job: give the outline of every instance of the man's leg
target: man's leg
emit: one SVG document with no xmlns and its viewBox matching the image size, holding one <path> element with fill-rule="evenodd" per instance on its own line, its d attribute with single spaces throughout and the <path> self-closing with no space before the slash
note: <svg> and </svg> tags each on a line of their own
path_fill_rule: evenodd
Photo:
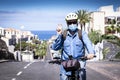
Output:
<svg viewBox="0 0 120 80">
<path fill-rule="evenodd" d="M 80 76 L 80 80 L 86 80 L 86 70 L 85 69 L 81 69 L 79 75 Z"/>
<path fill-rule="evenodd" d="M 67 76 L 64 74 L 60 74 L 60 80 L 67 80 Z"/>
<path fill-rule="evenodd" d="M 81 80 L 86 80 L 86 71 L 85 67 L 86 65 L 86 61 L 80 61 L 81 68 L 79 73 L 80 79 Z"/>
</svg>

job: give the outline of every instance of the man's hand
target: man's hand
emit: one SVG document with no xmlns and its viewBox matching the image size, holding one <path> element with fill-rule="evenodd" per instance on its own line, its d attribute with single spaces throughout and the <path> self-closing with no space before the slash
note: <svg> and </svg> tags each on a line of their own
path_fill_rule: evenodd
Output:
<svg viewBox="0 0 120 80">
<path fill-rule="evenodd" d="M 89 59 L 93 59 L 95 55 L 93 54 L 88 54 L 87 57 Z"/>
<path fill-rule="evenodd" d="M 58 26 L 56 30 L 58 34 L 62 34 L 62 24 L 58 24 Z"/>
</svg>

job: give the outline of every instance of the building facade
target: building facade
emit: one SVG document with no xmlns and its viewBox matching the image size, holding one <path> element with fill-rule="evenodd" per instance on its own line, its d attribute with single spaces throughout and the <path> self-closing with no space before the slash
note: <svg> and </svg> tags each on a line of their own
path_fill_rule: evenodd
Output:
<svg viewBox="0 0 120 80">
<path fill-rule="evenodd" d="M 4 28 L 0 27 L 0 35 L 3 36 L 4 36 Z"/>
<path fill-rule="evenodd" d="M 116 27 L 119 25 L 120 25 L 120 7 L 117 8 L 115 12 L 113 6 L 114 5 L 111 5 L 107 6 L 103 6 L 98 9 L 98 11 L 94 12 L 91 13 L 92 20 L 91 20 L 90 24 L 90 28 L 94 30 L 100 30 L 101 34 L 105 34 L 105 29 L 107 26 L 111 26 L 112 25 Z"/>
<path fill-rule="evenodd" d="M 14 46 L 16 43 L 20 43 L 20 41 L 32 42 L 32 39 L 36 38 L 34 37 L 36 36 L 29 31 L 23 31 L 12 28 L 4 28 L 0 27 L 0 31 L 1 39 L 6 42 L 6 44 L 10 52 L 13 52 L 14 50 Z"/>
</svg>

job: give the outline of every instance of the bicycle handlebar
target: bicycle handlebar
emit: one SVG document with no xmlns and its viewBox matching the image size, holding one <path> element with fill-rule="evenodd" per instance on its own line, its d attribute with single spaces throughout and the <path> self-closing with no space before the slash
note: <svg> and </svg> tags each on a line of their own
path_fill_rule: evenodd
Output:
<svg viewBox="0 0 120 80">
<path fill-rule="evenodd" d="M 62 61 L 66 61 L 65 60 L 57 59 L 53 60 L 50 60 L 49 63 L 52 63 L 55 64 L 53 63 L 57 64 L 61 64 Z M 85 56 L 78 59 L 82 60 L 90 60 L 86 57 L 88 56 Z M 96 57 L 96 56 L 97 55 L 93 56 Z"/>
<path fill-rule="evenodd" d="M 49 63 L 52 63 L 55 64 L 53 63 L 57 64 L 61 64 L 62 60 L 58 59 L 54 60 L 49 61 Z"/>
</svg>

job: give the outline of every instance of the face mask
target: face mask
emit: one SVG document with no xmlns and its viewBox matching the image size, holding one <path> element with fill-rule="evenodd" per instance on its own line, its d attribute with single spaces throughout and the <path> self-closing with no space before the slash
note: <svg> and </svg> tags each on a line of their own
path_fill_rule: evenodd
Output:
<svg viewBox="0 0 120 80">
<path fill-rule="evenodd" d="M 76 24 L 72 24 L 68 26 L 68 29 L 72 31 L 74 31 L 78 28 Z"/>
</svg>

